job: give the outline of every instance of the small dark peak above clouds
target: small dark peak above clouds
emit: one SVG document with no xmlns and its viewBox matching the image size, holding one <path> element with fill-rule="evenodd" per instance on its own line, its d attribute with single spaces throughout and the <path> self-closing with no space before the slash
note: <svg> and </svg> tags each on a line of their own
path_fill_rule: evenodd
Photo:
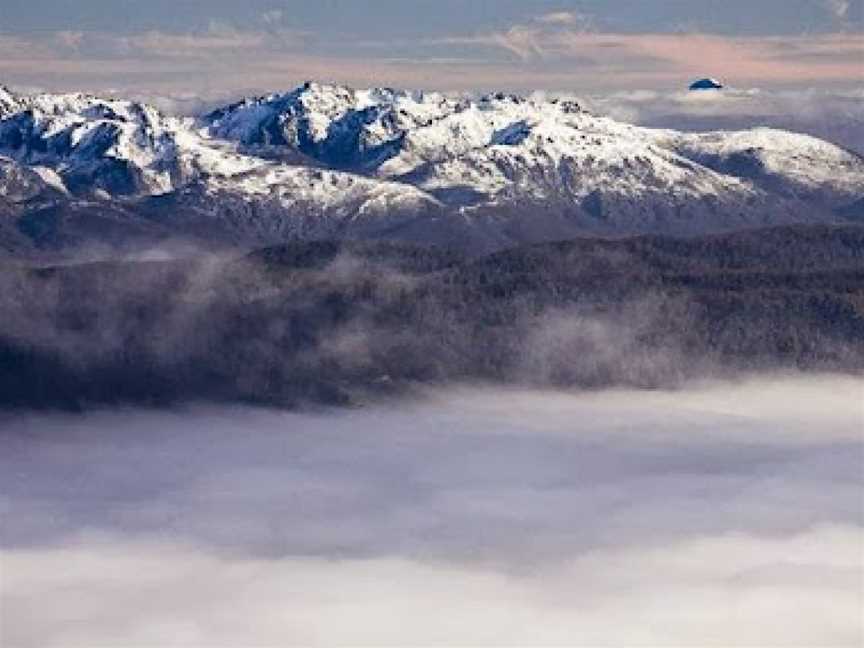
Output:
<svg viewBox="0 0 864 648">
<path fill-rule="evenodd" d="M 723 83 L 716 79 L 708 77 L 695 81 L 689 86 L 689 90 L 693 91 L 712 90 L 718 90 L 724 88 Z"/>
</svg>

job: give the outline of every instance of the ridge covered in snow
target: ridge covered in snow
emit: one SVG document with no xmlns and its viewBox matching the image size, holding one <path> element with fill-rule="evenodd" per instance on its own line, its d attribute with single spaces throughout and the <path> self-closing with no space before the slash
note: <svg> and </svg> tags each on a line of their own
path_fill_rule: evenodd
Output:
<svg viewBox="0 0 864 648">
<path fill-rule="evenodd" d="M 341 235 L 402 235 L 431 242 L 466 235 L 480 239 L 480 246 L 497 247 L 513 242 L 566 237 L 580 232 L 627 233 L 652 231 L 685 234 L 785 222 L 833 221 L 858 217 L 864 194 L 864 163 L 859 156 L 816 138 L 773 129 L 693 134 L 637 127 L 588 113 L 574 100 L 495 94 L 474 98 L 380 88 L 362 90 L 309 82 L 287 93 L 248 98 L 194 118 L 167 117 L 148 104 L 78 94 L 20 95 L 0 86 L 0 198 L 17 205 L 17 213 L 25 213 L 33 201 L 106 202 L 131 214 L 151 213 L 160 199 L 178 211 L 173 224 L 183 226 L 185 216 L 245 235 L 268 238 Z"/>
</svg>

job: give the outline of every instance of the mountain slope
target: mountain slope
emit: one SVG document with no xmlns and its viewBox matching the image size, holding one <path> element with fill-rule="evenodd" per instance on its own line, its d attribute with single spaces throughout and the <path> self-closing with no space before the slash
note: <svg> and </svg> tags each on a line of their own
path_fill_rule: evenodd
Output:
<svg viewBox="0 0 864 648">
<path fill-rule="evenodd" d="M 476 99 L 384 89 L 362 90 L 308 83 L 288 93 L 247 99 L 195 118 L 166 117 L 146 104 L 80 95 L 18 95 L 0 87 L 0 200 L 7 219 L 34 248 L 66 246 L 61 216 L 44 225 L 53 235 L 36 239 L 26 233 L 48 203 L 55 214 L 73 209 L 79 221 L 106 209 L 131 229 L 154 231 L 154 241 L 170 237 L 257 245 L 306 238 L 391 238 L 422 243 L 457 245 L 479 253 L 525 242 L 563 239 L 582 234 L 668 233 L 690 235 L 748 227 L 794 223 L 835 223 L 864 218 L 864 159 L 812 137 L 770 129 L 694 134 L 637 127 L 587 113 L 575 101 L 495 94 Z"/>
</svg>

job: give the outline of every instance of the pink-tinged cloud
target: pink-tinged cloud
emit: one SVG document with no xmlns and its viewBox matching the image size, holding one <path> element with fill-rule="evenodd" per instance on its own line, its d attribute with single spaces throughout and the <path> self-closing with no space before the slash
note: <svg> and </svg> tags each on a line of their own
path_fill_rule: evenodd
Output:
<svg viewBox="0 0 864 648">
<path fill-rule="evenodd" d="M 834 80 L 841 81 L 864 82 L 864 41 L 854 36 L 841 34 L 818 37 L 778 38 L 729 38 L 700 34 L 676 36 L 663 34 L 629 37 L 626 44 L 633 49 L 663 60 L 678 69 L 696 75 L 707 73 L 740 82 L 800 82 L 805 83 Z"/>
<path fill-rule="evenodd" d="M 515 55 L 523 61 L 544 60 L 590 59 L 608 70 L 619 70 L 640 60 L 651 62 L 660 74 L 672 79 L 682 75 L 700 75 L 711 74 L 742 82 L 797 82 L 808 83 L 826 81 L 864 82 L 864 40 L 857 35 L 841 33 L 810 37 L 728 37 L 704 34 L 621 34 L 549 29 L 538 25 L 517 25 L 506 31 L 443 39 L 442 43 L 501 48 Z"/>
<path fill-rule="evenodd" d="M 200 33 L 174 34 L 153 31 L 124 35 L 60 32 L 35 36 L 0 36 L 0 82 L 53 89 L 128 90 L 139 92 L 202 92 L 216 88 L 225 93 L 258 89 L 284 88 L 309 78 L 360 85 L 390 85 L 442 89 L 542 89 L 586 91 L 629 88 L 682 87 L 695 77 L 715 76 L 732 85 L 854 85 L 864 83 L 864 41 L 855 34 L 841 33 L 815 36 L 748 38 L 698 34 L 623 34 L 591 32 L 556 15 L 513 27 L 505 31 L 422 41 L 423 56 L 411 54 L 410 44 L 392 43 L 385 47 L 348 38 L 337 44 L 317 42 L 313 35 L 285 30 L 245 31 L 214 25 Z"/>
</svg>

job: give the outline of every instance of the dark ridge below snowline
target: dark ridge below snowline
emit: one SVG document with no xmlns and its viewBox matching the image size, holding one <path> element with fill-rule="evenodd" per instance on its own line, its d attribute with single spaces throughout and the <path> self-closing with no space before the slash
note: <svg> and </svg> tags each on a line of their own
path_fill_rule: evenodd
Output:
<svg viewBox="0 0 864 648">
<path fill-rule="evenodd" d="M 795 226 L 686 239 L 648 236 L 619 239 L 583 239 L 518 248 L 468 261 L 446 251 L 390 243 L 300 242 L 263 249 L 242 257 L 153 262 L 106 262 L 38 269 L 6 269 L 0 276 L 0 405 L 3 409 L 81 409 L 121 405 L 168 406 L 194 402 L 257 403 L 290 408 L 305 404 L 346 405 L 408 392 L 418 385 L 486 383 L 593 389 L 612 386 L 675 387 L 694 379 L 767 371 L 835 371 L 862 375 L 864 364 L 864 227 Z"/>
</svg>

